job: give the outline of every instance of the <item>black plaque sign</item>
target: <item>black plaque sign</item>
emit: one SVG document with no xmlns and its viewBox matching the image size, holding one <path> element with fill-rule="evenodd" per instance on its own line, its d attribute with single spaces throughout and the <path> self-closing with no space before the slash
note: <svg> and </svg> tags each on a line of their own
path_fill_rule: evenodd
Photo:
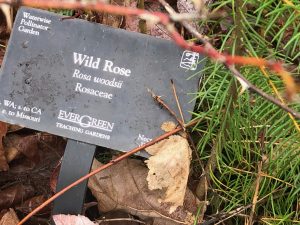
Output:
<svg viewBox="0 0 300 225">
<path fill-rule="evenodd" d="M 163 133 L 160 127 L 163 122 L 174 120 L 167 112 L 158 106 L 152 99 L 148 89 L 159 95 L 178 113 L 177 106 L 171 89 L 170 80 L 174 79 L 186 122 L 192 117 L 189 111 L 193 110 L 195 94 L 198 84 L 199 75 L 193 76 L 203 68 L 203 57 L 197 53 L 183 50 L 170 41 L 160 39 L 149 36 L 108 27 L 77 19 L 73 20 L 61 20 L 61 16 L 45 11 L 23 7 L 18 12 L 4 60 L 0 77 L 0 120 L 38 130 L 89 143 L 123 151 L 127 151 L 142 144 Z"/>
</svg>

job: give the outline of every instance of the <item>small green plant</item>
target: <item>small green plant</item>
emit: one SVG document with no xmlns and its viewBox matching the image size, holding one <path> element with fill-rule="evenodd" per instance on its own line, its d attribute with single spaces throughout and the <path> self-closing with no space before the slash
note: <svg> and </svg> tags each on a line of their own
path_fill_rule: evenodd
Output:
<svg viewBox="0 0 300 225">
<path fill-rule="evenodd" d="M 197 146 L 202 160 L 207 162 L 209 158 L 214 157 L 208 176 L 209 180 L 208 199 L 212 214 L 228 213 L 240 207 L 245 207 L 245 210 L 231 218 L 224 224 L 245 224 L 245 221 L 256 221 L 260 224 L 300 224 L 300 136 L 299 121 L 295 121 L 288 114 L 269 102 L 248 92 L 239 93 L 240 88 L 232 78 L 229 71 L 222 65 L 211 63 L 204 69 L 205 78 L 197 95 L 198 106 L 193 116 L 202 119 L 195 129 L 201 136 Z M 294 77 L 300 70 L 299 62 L 300 54 L 300 1 L 290 1 L 292 5 L 282 1 L 269 0 L 261 1 L 241 1 L 225 0 L 217 1 L 209 7 L 213 9 L 223 9 L 228 13 L 228 17 L 215 21 L 209 21 L 200 24 L 208 30 L 207 35 L 216 41 L 220 50 L 230 53 L 284 60 L 293 69 Z M 281 80 L 273 73 L 262 69 L 245 66 L 239 68 L 240 72 L 254 84 L 266 92 L 276 97 L 280 94 L 284 96 L 284 86 Z M 291 104 L 289 105 L 299 111 L 299 104 Z M 213 148 L 216 152 L 215 157 L 211 152 Z"/>
</svg>

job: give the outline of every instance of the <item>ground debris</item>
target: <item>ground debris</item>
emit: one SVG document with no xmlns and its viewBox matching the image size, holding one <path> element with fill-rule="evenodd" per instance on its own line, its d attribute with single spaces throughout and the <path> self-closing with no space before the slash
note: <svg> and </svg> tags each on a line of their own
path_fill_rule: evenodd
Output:
<svg viewBox="0 0 300 225">
<path fill-rule="evenodd" d="M 136 216 L 145 221 L 151 220 L 155 225 L 156 221 L 164 221 L 164 224 L 192 224 L 195 218 L 195 215 L 197 211 L 197 206 L 199 202 L 189 189 L 186 190 L 183 206 L 179 206 L 174 212 L 170 214 L 169 210 L 172 205 L 169 203 L 162 203 L 158 200 L 164 195 L 164 191 L 160 190 L 149 190 L 146 178 L 149 171 L 141 161 L 131 159 L 127 159 L 116 164 L 97 174 L 89 179 L 88 185 L 91 191 L 98 201 L 98 207 L 100 212 L 107 212 L 115 210 L 120 210 Z M 95 160 L 92 167 L 94 169 L 100 166 L 102 164 L 96 160 Z"/>
</svg>

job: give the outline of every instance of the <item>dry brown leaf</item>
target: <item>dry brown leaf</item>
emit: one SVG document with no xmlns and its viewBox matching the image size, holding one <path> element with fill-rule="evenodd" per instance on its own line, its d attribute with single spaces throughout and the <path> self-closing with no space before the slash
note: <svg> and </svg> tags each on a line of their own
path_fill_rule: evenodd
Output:
<svg viewBox="0 0 300 225">
<path fill-rule="evenodd" d="M 143 220 L 162 220 L 169 224 L 192 224 L 194 220 L 197 210 L 197 206 L 199 202 L 189 189 L 186 190 L 184 202 L 183 206 L 178 207 L 172 214 L 169 214 L 169 209 L 171 205 L 167 203 L 161 203 L 157 200 L 165 193 L 160 190 L 149 190 L 146 178 L 149 170 L 145 167 L 144 163 L 137 160 L 127 159 L 116 164 L 97 174 L 89 179 L 88 186 L 98 201 L 98 207 L 101 212 L 106 212 L 114 210 L 121 210 L 137 216 Z M 100 166 L 102 164 L 96 160 L 95 160 L 92 167 L 94 169 Z"/>
<path fill-rule="evenodd" d="M 4 147 L 6 154 L 7 160 L 11 161 L 21 153 L 31 160 L 37 163 L 39 160 L 38 148 L 39 136 L 34 134 L 35 135 L 30 135 L 22 136 L 14 134 L 8 134 L 4 139 Z"/>
<path fill-rule="evenodd" d="M 161 189 L 161 190 L 165 189 L 165 195 L 161 199 L 162 202 L 167 202 L 171 203 L 173 207 L 170 208 L 170 213 L 172 213 L 178 206 L 182 206 L 184 201 L 185 192 L 187 187 L 187 182 L 189 174 L 189 170 L 191 157 L 191 150 L 189 146 L 188 141 L 184 138 L 178 135 L 174 135 L 157 143 L 145 149 L 152 156 L 146 161 L 149 171 L 147 178 L 149 190 Z"/>
<path fill-rule="evenodd" d="M 25 214 L 27 214 L 34 210 L 37 207 L 47 200 L 47 198 L 43 195 L 37 195 L 39 196 L 35 196 L 23 202 L 19 205 L 15 207 L 15 209 L 24 213 Z M 39 211 L 39 215 L 42 214 L 50 212 L 50 206 L 48 206 Z"/>
<path fill-rule="evenodd" d="M 7 124 L 3 122 L 0 121 L 0 171 L 6 171 L 10 168 L 9 167 L 7 163 L 7 160 L 5 156 L 5 152 L 3 146 L 2 140 L 5 135 L 6 135 L 7 131 Z"/>
<path fill-rule="evenodd" d="M 95 223 L 91 222 L 87 217 L 80 215 L 74 216 L 76 215 L 68 215 L 58 214 L 60 215 L 55 215 L 54 214 L 53 219 L 56 225 L 95 225 Z"/>
<path fill-rule="evenodd" d="M 161 126 L 161 129 L 166 132 L 169 132 L 176 128 L 176 124 L 172 121 L 168 121 L 164 122 Z"/>
<path fill-rule="evenodd" d="M 9 163 L 20 156 L 21 154 L 16 148 L 12 147 L 13 148 L 6 148 L 5 151 L 5 155 L 8 163 Z"/>
<path fill-rule="evenodd" d="M 0 210 L 5 209 L 20 203 L 21 202 L 33 196 L 35 192 L 35 189 L 30 185 L 17 184 L 0 191 Z"/>
<path fill-rule="evenodd" d="M 0 221 L 0 225 L 15 225 L 19 223 L 19 220 L 14 210 L 12 209 L 8 209 L 10 210 L 6 213 L 4 215 L 1 219 Z"/>
<path fill-rule="evenodd" d="M 12 24 L 13 20 L 11 10 L 11 6 L 7 4 L 0 4 L 0 8 L 3 13 L 5 16 L 6 20 L 6 24 L 9 31 L 12 29 Z"/>
</svg>

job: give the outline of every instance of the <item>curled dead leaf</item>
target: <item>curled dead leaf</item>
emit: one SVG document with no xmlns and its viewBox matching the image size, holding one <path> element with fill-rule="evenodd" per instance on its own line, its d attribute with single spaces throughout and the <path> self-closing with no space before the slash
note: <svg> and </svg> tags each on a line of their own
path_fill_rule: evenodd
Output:
<svg viewBox="0 0 300 225">
<path fill-rule="evenodd" d="M 161 198 L 161 202 L 171 203 L 170 213 L 176 210 L 177 207 L 183 205 L 187 184 L 189 173 L 191 154 L 192 153 L 187 140 L 179 135 L 174 135 L 155 144 L 145 149 L 152 156 L 146 161 L 149 171 L 147 178 L 149 190 L 153 190 L 158 189 L 165 190 L 165 194 Z"/>
<path fill-rule="evenodd" d="M 89 179 L 88 186 L 98 201 L 98 207 L 100 212 L 106 212 L 116 210 L 121 210 L 136 216 L 143 220 L 151 220 L 155 221 L 160 220 L 170 224 L 193 224 L 197 210 L 197 206 L 199 202 L 195 196 L 188 188 L 186 191 L 183 206 L 179 206 L 173 213 L 169 214 L 170 203 L 162 203 L 158 200 L 165 192 L 161 190 L 149 190 L 146 178 L 149 171 L 142 162 L 137 160 L 127 159 L 116 164 L 97 174 Z M 95 159 L 92 168 L 93 170 L 102 164 Z"/>
<path fill-rule="evenodd" d="M 12 11 L 11 11 L 12 9 L 10 5 L 6 4 L 0 4 L 0 8 L 3 13 L 5 16 L 6 20 L 6 24 L 9 31 L 12 29 L 13 18 L 12 17 Z"/>
<path fill-rule="evenodd" d="M 0 210 L 3 209 L 14 206 L 14 205 L 18 204 L 23 201 L 33 196 L 35 192 L 34 188 L 30 185 L 17 184 L 0 191 Z"/>
<path fill-rule="evenodd" d="M 4 139 L 4 146 L 6 153 L 7 158 L 11 161 L 21 153 L 31 160 L 37 163 L 39 160 L 38 148 L 39 136 L 34 134 L 35 135 L 29 135 L 23 136 L 15 134 L 8 134 Z"/>
<path fill-rule="evenodd" d="M 19 222 L 19 220 L 14 210 L 13 209 L 9 209 L 9 211 L 3 215 L 3 216 L 0 221 L 0 225 L 17 225 Z"/>
</svg>

